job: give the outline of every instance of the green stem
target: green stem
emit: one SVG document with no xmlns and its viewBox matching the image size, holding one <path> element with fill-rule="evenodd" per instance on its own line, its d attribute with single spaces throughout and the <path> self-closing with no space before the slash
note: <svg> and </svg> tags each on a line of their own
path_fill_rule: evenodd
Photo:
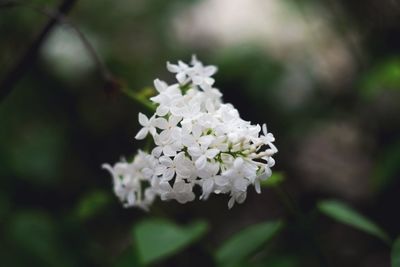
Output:
<svg viewBox="0 0 400 267">
<path fill-rule="evenodd" d="M 156 106 L 146 98 L 142 97 L 135 92 L 125 87 L 122 87 L 121 90 L 123 93 L 132 99 L 146 108 L 150 111 L 155 112 L 156 110 Z"/>
</svg>

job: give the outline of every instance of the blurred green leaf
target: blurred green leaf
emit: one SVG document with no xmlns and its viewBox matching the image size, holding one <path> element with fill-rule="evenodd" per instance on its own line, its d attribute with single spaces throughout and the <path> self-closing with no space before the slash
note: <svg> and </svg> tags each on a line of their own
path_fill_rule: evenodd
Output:
<svg viewBox="0 0 400 267">
<path fill-rule="evenodd" d="M 139 258 L 141 263 L 146 265 L 170 256 L 180 251 L 191 244 L 196 241 L 205 234 L 208 228 L 208 224 L 204 221 L 196 221 L 186 226 L 180 226 L 164 219 L 149 219 L 144 221 L 143 221 L 134 226 L 133 231 L 133 237 L 137 250 Z"/>
<path fill-rule="evenodd" d="M 363 93 L 366 97 L 370 97 L 374 96 L 378 93 L 383 90 L 393 89 L 400 90 L 400 58 L 391 58 L 386 60 L 367 73 L 362 81 L 361 86 L 360 86 L 363 91 Z"/>
<path fill-rule="evenodd" d="M 279 186 L 285 179 L 285 175 L 281 172 L 273 172 L 271 176 L 268 179 L 261 181 L 261 186 L 264 187 L 272 187 Z"/>
<path fill-rule="evenodd" d="M 260 258 L 257 257 L 257 262 L 252 261 L 250 262 L 246 262 L 245 266 L 248 267 L 296 267 L 303 266 L 300 264 L 300 260 L 298 256 L 292 255 L 286 252 L 287 253 L 281 254 L 279 255 L 266 253 L 266 255 Z"/>
<path fill-rule="evenodd" d="M 8 234 L 13 243 L 17 248 L 20 255 L 24 255 L 30 260 L 27 260 L 41 265 L 38 266 L 73 266 L 74 264 L 62 245 L 63 243 L 53 221 L 47 214 L 36 211 L 31 211 L 29 212 L 23 212 L 19 213 L 12 218 L 10 224 L 10 228 Z"/>
<path fill-rule="evenodd" d="M 400 235 L 395 241 L 393 244 L 392 248 L 391 257 L 391 266 L 394 267 L 400 267 Z"/>
<path fill-rule="evenodd" d="M 353 227 L 357 229 L 379 238 L 388 244 L 390 241 L 388 235 L 377 225 L 373 222 L 367 218 L 351 208 L 344 203 L 339 201 L 333 200 L 325 200 L 320 202 L 316 205 L 321 212 L 337 221 Z"/>
<path fill-rule="evenodd" d="M 132 247 L 130 246 L 120 255 L 112 266 L 115 267 L 131 267 L 140 266 L 138 258 L 134 251 Z"/>
<path fill-rule="evenodd" d="M 5 192 L 1 192 L 0 190 L 0 223 L 2 223 L 6 214 L 10 211 L 11 205 L 9 198 L 9 197 Z"/>
<path fill-rule="evenodd" d="M 243 261 L 249 256 L 255 252 L 265 243 L 272 239 L 276 234 L 280 232 L 284 225 L 282 221 L 275 221 L 271 222 L 262 223 L 250 226 L 234 235 L 222 244 L 220 248 L 217 250 L 216 255 L 217 262 L 223 266 L 236 266 Z"/>
<path fill-rule="evenodd" d="M 396 143 L 386 147 L 384 150 L 383 155 L 379 158 L 375 168 L 374 173 L 372 177 L 372 185 L 375 190 L 380 191 L 384 190 L 393 183 L 396 178 L 396 174 L 400 169 L 400 141 Z"/>
<path fill-rule="evenodd" d="M 14 139 L 8 144 L 10 164 L 16 174 L 25 179 L 29 179 L 34 182 L 42 185 L 53 184 L 61 177 L 59 172 L 66 145 L 62 129 L 48 125 L 36 124 L 38 125 L 29 125 L 24 128 L 21 128 L 19 133 L 15 134 Z"/>
<path fill-rule="evenodd" d="M 97 215 L 105 209 L 110 203 L 111 199 L 109 194 L 103 191 L 95 191 L 85 195 L 78 205 L 77 210 L 77 215 L 79 219 L 83 220 L 87 220 Z"/>
<path fill-rule="evenodd" d="M 300 266 L 300 265 L 298 257 L 296 257 L 289 255 L 286 254 L 278 257 L 272 257 L 272 259 L 270 260 L 268 260 L 268 264 L 263 265 L 266 267 L 296 267 Z"/>
</svg>

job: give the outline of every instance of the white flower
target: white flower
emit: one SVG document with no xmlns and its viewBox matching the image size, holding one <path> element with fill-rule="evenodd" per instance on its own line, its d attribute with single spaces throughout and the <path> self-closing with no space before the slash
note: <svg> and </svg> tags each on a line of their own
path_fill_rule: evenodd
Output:
<svg viewBox="0 0 400 267">
<path fill-rule="evenodd" d="M 195 55 L 192 56 L 191 66 L 188 65 L 179 60 L 177 65 L 167 62 L 167 69 L 171 72 L 176 74 L 176 78 L 180 85 L 184 85 L 191 81 L 192 81 L 194 85 L 200 86 L 204 90 L 211 89 L 211 88 L 215 81 L 211 76 L 217 72 L 217 68 L 214 66 L 205 66 L 199 61 L 197 59 Z"/>
<path fill-rule="evenodd" d="M 149 119 L 148 120 L 147 116 L 142 113 L 139 113 L 139 123 L 144 127 L 136 134 L 135 139 L 140 140 L 144 139 L 148 134 L 150 131 L 150 134 L 154 135 L 156 133 L 156 129 L 154 124 L 155 122 L 154 117 L 152 117 Z"/>
<path fill-rule="evenodd" d="M 160 164 L 156 169 L 156 174 L 161 176 L 161 180 L 164 182 L 167 182 L 174 178 L 175 174 L 177 174 L 181 176 L 186 176 L 187 174 L 187 169 L 188 169 L 186 165 L 185 156 L 183 152 L 181 152 L 172 159 L 170 157 L 166 156 L 162 156 L 158 159 Z"/>
<path fill-rule="evenodd" d="M 153 169 L 155 165 L 155 159 L 151 156 L 141 151 L 138 152 L 132 163 L 123 162 L 117 163 L 113 166 L 107 164 L 103 164 L 103 168 L 108 170 L 113 176 L 114 191 L 118 198 L 123 202 L 125 207 L 137 206 L 147 211 L 149 205 L 151 205 L 155 197 L 155 191 L 151 188 L 146 188 L 143 196 L 142 192 L 143 182 L 148 180 L 152 175 L 149 176 L 149 170 Z"/>
<path fill-rule="evenodd" d="M 178 150 L 182 148 L 180 142 L 175 140 L 174 136 L 171 135 L 171 132 L 167 131 L 164 131 L 159 134 L 154 135 L 154 142 L 156 146 L 152 151 L 152 155 L 156 157 L 160 157 L 163 153 L 163 155 L 172 157 L 176 155 Z"/>
<path fill-rule="evenodd" d="M 233 105 L 223 103 L 221 99 L 222 94 L 218 89 L 213 88 L 214 80 L 211 76 L 218 70 L 215 66 L 205 66 L 193 56 L 191 63 L 187 64 L 181 61 L 176 64 L 167 63 L 167 69 L 171 72 L 176 74 L 177 83 L 170 85 L 158 79 L 153 82 L 158 94 L 150 99 L 157 107 L 154 114 L 150 118 L 139 112 L 139 123 L 143 128 L 136 134 L 136 139 L 143 139 L 150 133 L 153 143 L 151 155 L 140 151 L 132 162 L 121 162 L 111 166 L 105 163 L 104 167 L 112 173 L 114 184 L 114 192 L 126 207 L 135 206 L 147 209 L 156 197 L 166 200 L 174 199 L 181 203 L 185 203 L 194 200 L 195 195 L 193 191 L 194 187 L 201 187 L 200 199 L 206 200 L 212 194 L 226 194 L 230 196 L 227 207 L 232 208 L 235 203 L 242 203 L 246 200 L 248 186 L 253 185 L 257 193 L 261 192 L 260 181 L 267 179 L 272 173 L 271 168 L 276 163 L 272 157 L 278 150 L 273 143 L 275 140 L 273 135 L 267 132 L 266 125 L 253 125 L 248 121 L 242 119 L 238 111 Z"/>
<path fill-rule="evenodd" d="M 190 68 L 188 65 L 181 61 L 178 61 L 178 64 L 176 65 L 167 62 L 167 69 L 172 73 L 176 73 L 176 76 L 175 76 L 177 80 L 180 84 L 183 84 L 187 82 L 187 73 Z"/>
<path fill-rule="evenodd" d="M 210 66 L 204 67 L 202 63 L 198 61 L 195 55 L 194 56 L 193 54 L 191 63 L 193 67 L 190 71 L 189 76 L 192 80 L 194 84 L 199 86 L 204 90 L 211 89 L 211 88 L 215 81 L 211 76 L 215 74 L 217 72 L 217 68 L 214 66 Z"/>
<path fill-rule="evenodd" d="M 195 196 L 192 190 L 193 186 L 193 185 L 189 183 L 185 183 L 185 182 L 181 180 L 175 182 L 172 188 L 171 187 L 169 183 L 162 183 L 162 188 L 163 192 L 161 194 L 161 199 L 164 200 L 176 199 L 179 203 L 183 204 L 194 200 Z"/>
</svg>

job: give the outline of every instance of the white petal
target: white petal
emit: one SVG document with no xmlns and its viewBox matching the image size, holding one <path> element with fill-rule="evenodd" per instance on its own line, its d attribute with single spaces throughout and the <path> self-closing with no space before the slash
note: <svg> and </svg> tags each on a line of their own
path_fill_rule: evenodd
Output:
<svg viewBox="0 0 400 267">
<path fill-rule="evenodd" d="M 135 139 L 140 140 L 144 139 L 147 135 L 148 133 L 148 129 L 149 128 L 145 127 L 143 128 L 136 134 Z"/>
<path fill-rule="evenodd" d="M 210 86 L 212 86 L 214 84 L 215 80 L 212 78 L 208 77 L 204 79 L 204 83 Z"/>
<path fill-rule="evenodd" d="M 184 189 L 188 189 L 185 186 L 185 182 L 181 180 L 182 181 L 176 181 L 173 187 L 173 190 L 177 192 L 182 192 L 186 190 Z"/>
<path fill-rule="evenodd" d="M 216 176 L 215 179 L 215 183 L 219 186 L 224 186 L 228 184 L 229 183 L 229 179 L 227 177 L 223 176 Z"/>
<path fill-rule="evenodd" d="M 243 159 L 240 157 L 239 157 L 235 159 L 234 164 L 234 168 L 236 169 L 240 169 L 242 167 L 243 163 Z"/>
<path fill-rule="evenodd" d="M 159 105 L 156 110 L 156 115 L 161 116 L 161 117 L 167 115 L 168 111 L 169 113 L 169 108 L 167 106 L 163 105 Z"/>
<path fill-rule="evenodd" d="M 168 121 L 166 119 L 162 118 L 156 118 L 154 121 L 154 126 L 160 129 L 163 129 L 164 130 L 168 128 Z"/>
<path fill-rule="evenodd" d="M 179 72 L 176 76 L 177 81 L 181 84 L 185 82 L 186 78 L 186 74 L 183 72 Z"/>
<path fill-rule="evenodd" d="M 161 93 L 161 92 L 165 91 L 168 86 L 165 82 L 158 79 L 155 79 L 154 81 L 154 85 L 156 90 Z"/>
<path fill-rule="evenodd" d="M 203 77 L 197 75 L 193 77 L 192 78 L 193 84 L 198 85 L 202 84 L 204 79 Z"/>
<path fill-rule="evenodd" d="M 236 201 L 240 204 L 242 204 L 245 200 L 247 196 L 247 193 L 246 192 L 242 192 L 244 193 L 240 193 L 237 197 L 236 195 Z"/>
<path fill-rule="evenodd" d="M 175 175 L 175 171 L 171 168 L 167 168 L 164 173 L 162 177 L 163 182 L 164 181 L 168 181 L 171 180 L 174 176 Z"/>
<path fill-rule="evenodd" d="M 167 69 L 169 72 L 176 73 L 180 71 L 180 67 L 179 69 L 178 65 L 172 64 L 169 62 L 167 62 Z"/>
<path fill-rule="evenodd" d="M 163 151 L 164 155 L 173 157 L 174 156 L 176 155 L 176 151 L 172 146 L 168 145 L 166 145 L 165 147 L 164 145 Z"/>
<path fill-rule="evenodd" d="M 161 175 L 166 171 L 167 167 L 163 165 L 158 165 L 155 169 L 155 174 L 157 175 Z"/>
<path fill-rule="evenodd" d="M 267 131 L 267 127 L 265 123 L 262 125 L 262 130 L 264 135 L 266 136 L 268 132 Z"/>
<path fill-rule="evenodd" d="M 248 184 L 246 180 L 241 178 L 239 178 L 234 180 L 234 186 L 237 191 L 242 191 L 242 192 L 246 191 L 247 187 Z"/>
<path fill-rule="evenodd" d="M 214 137 L 210 135 L 205 135 L 207 136 L 203 136 L 199 138 L 199 142 L 200 144 L 205 146 L 207 147 L 212 143 L 215 138 Z"/>
<path fill-rule="evenodd" d="M 165 165 L 163 166 L 171 167 L 173 164 L 173 162 L 171 158 L 167 156 L 161 156 L 159 159 L 160 164 Z"/>
<path fill-rule="evenodd" d="M 210 76 L 214 75 L 217 71 L 218 70 L 216 66 L 208 66 L 204 68 L 204 73 L 206 76 Z"/>
<path fill-rule="evenodd" d="M 273 167 L 275 164 L 275 160 L 271 157 L 269 157 L 267 163 L 268 167 Z"/>
<path fill-rule="evenodd" d="M 188 147 L 188 151 L 191 156 L 195 157 L 199 157 L 202 153 L 201 149 L 197 146 L 191 146 L 193 147 Z"/>
<path fill-rule="evenodd" d="M 206 157 L 210 159 L 214 158 L 220 151 L 217 149 L 208 149 L 206 152 Z"/>
<path fill-rule="evenodd" d="M 152 150 L 151 154 L 155 157 L 157 158 L 161 156 L 162 152 L 162 147 L 157 146 Z"/>
<path fill-rule="evenodd" d="M 260 181 L 261 180 L 257 179 L 255 180 L 255 184 L 254 184 L 256 192 L 259 194 L 261 193 Z"/>
<path fill-rule="evenodd" d="M 149 120 L 146 115 L 142 114 L 144 113 L 139 113 L 138 116 L 139 121 L 140 125 L 145 126 L 147 126 L 149 124 Z"/>
<path fill-rule="evenodd" d="M 182 117 L 176 116 L 171 115 L 168 121 L 170 127 L 171 126 L 176 126 L 182 119 Z"/>
<path fill-rule="evenodd" d="M 196 161 L 195 163 L 196 169 L 197 167 L 200 171 L 201 170 L 205 168 L 207 163 L 207 159 L 205 155 L 200 156 Z"/>
<path fill-rule="evenodd" d="M 232 196 L 228 202 L 228 208 L 230 209 L 234 206 L 235 202 L 235 198 Z"/>
<path fill-rule="evenodd" d="M 212 192 L 214 184 L 213 179 L 208 179 L 204 181 L 202 188 L 204 192 L 208 193 Z"/>
</svg>

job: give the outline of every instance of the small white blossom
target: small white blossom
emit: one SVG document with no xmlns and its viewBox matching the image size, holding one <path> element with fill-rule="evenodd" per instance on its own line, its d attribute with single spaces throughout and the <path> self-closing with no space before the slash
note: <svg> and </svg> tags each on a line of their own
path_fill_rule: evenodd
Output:
<svg viewBox="0 0 400 267">
<path fill-rule="evenodd" d="M 232 208 L 235 203 L 242 203 L 246 200 L 248 186 L 253 185 L 257 193 L 261 192 L 260 182 L 270 177 L 272 173 L 271 168 L 276 163 L 272 157 L 278 150 L 273 143 L 275 139 L 273 135 L 267 131 L 266 125 L 253 125 L 249 122 L 241 119 L 239 112 L 233 105 L 223 103 L 221 99 L 222 95 L 218 89 L 213 88 L 214 80 L 211 76 L 218 70 L 215 66 L 205 66 L 193 55 L 190 65 L 180 61 L 176 64 L 167 63 L 167 69 L 176 75 L 177 83 L 170 85 L 158 79 L 153 82 L 158 94 L 150 99 L 157 107 L 154 114 L 150 118 L 139 112 L 139 123 L 143 127 L 137 134 L 135 138 L 140 140 L 146 138 L 149 133 L 154 145 L 150 154 L 140 151 L 131 163 L 127 162 L 121 162 L 111 166 L 107 164 L 102 166 L 112 173 L 114 184 L 114 192 L 126 207 L 135 206 L 147 209 L 157 196 L 162 200 L 169 200 L 173 199 L 181 203 L 186 203 L 195 199 L 193 188 L 197 186 L 201 188 L 200 199 L 206 199 L 212 194 L 229 194 L 228 208 Z"/>
<path fill-rule="evenodd" d="M 143 128 L 136 134 L 135 139 L 140 140 L 144 139 L 147 135 L 150 132 L 153 136 L 156 132 L 155 124 L 156 120 L 152 116 L 149 120 L 147 117 L 147 116 L 141 113 L 140 112 L 138 116 L 139 118 L 139 122 L 142 127 L 143 125 Z"/>
</svg>

